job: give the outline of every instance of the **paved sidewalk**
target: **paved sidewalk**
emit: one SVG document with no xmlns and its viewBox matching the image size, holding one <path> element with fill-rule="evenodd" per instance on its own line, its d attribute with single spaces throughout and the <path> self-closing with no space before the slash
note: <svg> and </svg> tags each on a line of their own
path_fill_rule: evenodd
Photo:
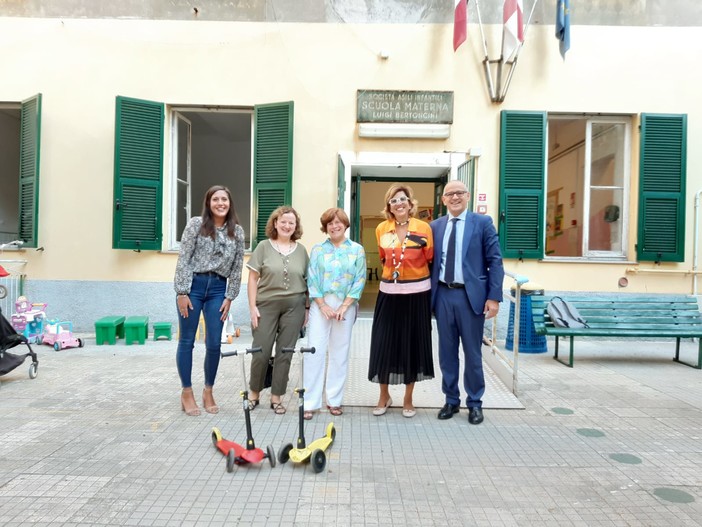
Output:
<svg viewBox="0 0 702 527">
<path fill-rule="evenodd" d="M 372 416 L 368 407 L 346 407 L 344 415 L 335 419 L 337 434 L 325 471 L 317 475 L 307 465 L 247 465 L 227 474 L 224 458 L 212 445 L 209 432 L 216 425 L 229 440 L 244 441 L 245 427 L 238 393 L 242 387 L 236 357 L 223 360 L 215 392 L 222 409 L 219 414 L 188 418 L 180 411 L 178 382 L 174 360 L 175 342 L 151 342 L 143 346 L 94 346 L 90 340 L 87 347 L 59 352 L 40 346 L 39 376 L 33 381 L 26 376 L 29 362 L 0 379 L 0 525 L 368 525 L 429 526 L 434 525 L 673 526 L 702 524 L 702 371 L 671 362 L 675 342 L 582 342 L 578 347 L 574 370 L 555 362 L 550 353 L 520 356 L 520 399 L 524 410 L 486 410 L 483 425 L 469 426 L 465 410 L 448 421 L 437 421 L 435 408 L 420 409 L 414 419 L 404 419 L 397 408 L 380 418 Z M 251 414 L 257 447 L 271 444 L 276 450 L 297 436 L 297 416 L 291 389 L 298 377 L 293 367 L 285 416 L 276 416 L 264 403 Z M 331 416 L 325 412 L 306 424 L 307 438 L 321 437 Z M 200 400 L 202 345 L 197 350 L 193 384 Z M 696 343 L 686 342 L 683 353 L 690 362 L 696 358 Z"/>
</svg>

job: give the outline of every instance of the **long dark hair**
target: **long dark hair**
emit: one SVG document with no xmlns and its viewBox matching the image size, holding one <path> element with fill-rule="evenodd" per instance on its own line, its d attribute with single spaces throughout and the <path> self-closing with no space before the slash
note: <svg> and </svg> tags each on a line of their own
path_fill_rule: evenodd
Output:
<svg viewBox="0 0 702 527">
<path fill-rule="evenodd" d="M 204 236 L 208 236 L 215 240 L 215 227 L 212 213 L 210 207 L 210 202 L 213 195 L 219 191 L 225 191 L 228 197 L 230 205 L 225 221 L 227 226 L 227 234 L 230 239 L 234 238 L 235 234 L 235 227 L 240 223 L 234 207 L 230 190 L 226 187 L 221 185 L 214 185 L 208 189 L 205 195 L 203 204 L 202 217 L 203 221 L 200 230 L 200 235 Z"/>
</svg>

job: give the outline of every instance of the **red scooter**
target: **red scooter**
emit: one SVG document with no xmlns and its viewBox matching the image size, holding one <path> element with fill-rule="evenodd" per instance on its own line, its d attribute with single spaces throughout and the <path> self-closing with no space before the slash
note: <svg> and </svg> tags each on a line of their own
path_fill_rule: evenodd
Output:
<svg viewBox="0 0 702 527">
<path fill-rule="evenodd" d="M 246 425 L 247 437 L 245 446 L 223 438 L 219 428 L 213 427 L 211 436 L 214 446 L 226 456 L 226 466 L 227 472 L 232 472 L 235 465 L 242 465 L 250 463 L 258 463 L 268 458 L 271 467 L 275 467 L 276 463 L 276 457 L 272 446 L 268 445 L 265 452 L 261 449 L 256 447 L 253 439 L 250 416 L 250 405 L 248 394 L 245 370 L 245 355 L 262 351 L 260 347 L 247 349 L 243 353 L 238 351 L 226 352 L 221 352 L 221 357 L 225 357 L 241 355 L 241 360 L 242 376 L 245 389 L 240 392 L 243 402 L 243 407 Z"/>
</svg>

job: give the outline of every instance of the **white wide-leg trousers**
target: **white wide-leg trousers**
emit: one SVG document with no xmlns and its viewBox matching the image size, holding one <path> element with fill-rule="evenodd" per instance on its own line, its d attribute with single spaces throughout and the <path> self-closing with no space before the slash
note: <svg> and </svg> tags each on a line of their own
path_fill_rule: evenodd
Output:
<svg viewBox="0 0 702 527">
<path fill-rule="evenodd" d="M 345 384 L 347 375 L 348 361 L 352 331 L 357 316 L 358 302 L 354 303 L 346 312 L 343 320 L 339 321 L 335 319 L 327 320 L 322 313 L 316 302 L 312 301 L 308 323 L 308 346 L 315 347 L 316 353 L 304 353 L 304 364 L 305 410 L 317 410 L 321 408 L 323 395 L 326 386 L 327 405 L 334 407 L 342 405 Z M 336 310 L 340 307 L 343 301 L 334 295 L 327 295 L 324 299 L 326 304 Z M 328 355 L 328 364 L 325 383 L 325 368 Z"/>
</svg>

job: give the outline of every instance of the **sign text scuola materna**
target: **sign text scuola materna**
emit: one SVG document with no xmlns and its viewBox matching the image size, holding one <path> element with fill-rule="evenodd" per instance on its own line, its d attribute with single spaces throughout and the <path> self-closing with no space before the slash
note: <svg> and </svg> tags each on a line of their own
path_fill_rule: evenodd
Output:
<svg viewBox="0 0 702 527">
<path fill-rule="evenodd" d="M 415 124 L 422 123 L 453 124 L 453 91 L 402 91 L 380 90 L 357 90 L 357 123 L 408 123 Z"/>
</svg>

